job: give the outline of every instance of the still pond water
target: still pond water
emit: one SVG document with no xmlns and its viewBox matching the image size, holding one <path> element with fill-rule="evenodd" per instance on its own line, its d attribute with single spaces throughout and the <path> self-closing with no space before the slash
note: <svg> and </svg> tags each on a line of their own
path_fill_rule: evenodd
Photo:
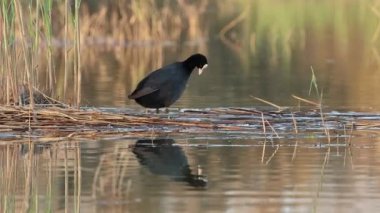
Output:
<svg viewBox="0 0 380 213">
<path fill-rule="evenodd" d="M 30 149 L 27 145 L 21 146 L 2 146 L 2 186 L 3 210 L 29 211 L 44 212 L 48 211 L 59 212 L 73 212 L 79 210 L 83 212 L 246 212 L 375 212 L 380 209 L 380 160 L 379 147 L 380 137 L 365 138 L 359 137 L 352 140 L 353 147 L 345 146 L 344 139 L 334 142 L 329 149 L 326 139 L 321 138 L 285 139 L 263 140 L 265 139 L 231 139 L 199 137 L 191 139 L 163 137 L 157 140 L 149 139 L 123 139 L 82 142 L 73 141 L 47 145 L 37 145 Z"/>
<path fill-rule="evenodd" d="M 380 208 L 380 130 L 374 129 L 350 138 L 348 133 L 334 139 L 329 146 L 326 136 L 311 134 L 307 137 L 298 137 L 292 133 L 287 137 L 265 139 L 248 135 L 179 136 L 163 135 L 157 139 L 150 137 L 140 138 L 126 134 L 124 139 L 77 141 L 73 140 L 56 143 L 37 144 L 33 146 L 1 143 L 0 192 L 1 204 L 0 211 L 63 212 L 307 212 L 378 212 Z M 370 43 L 371 38 L 376 40 L 376 17 L 359 3 L 346 4 L 340 3 L 331 8 L 327 0 L 315 5 L 302 4 L 298 1 L 289 1 L 299 5 L 297 10 L 302 12 L 284 17 L 276 10 L 293 12 L 277 2 L 273 13 L 265 2 L 250 5 L 253 9 L 221 39 L 219 31 L 244 10 L 244 3 L 240 2 L 235 9 L 211 6 L 204 16 L 209 17 L 199 24 L 201 36 L 175 41 L 165 41 L 156 45 L 126 45 L 113 49 L 88 45 L 83 41 L 82 104 L 88 106 L 142 109 L 126 98 L 144 75 L 154 69 L 177 60 L 182 60 L 194 52 L 202 52 L 209 57 L 209 67 L 203 75 L 191 77 L 187 90 L 181 99 L 174 107 L 254 107 L 263 104 L 252 99 L 251 95 L 262 98 L 283 106 L 298 104 L 291 94 L 317 100 L 315 92 L 308 96 L 312 66 L 316 75 L 319 91 L 323 91 L 323 103 L 334 109 L 380 111 L 380 61 L 376 43 Z M 62 71 L 57 70 L 58 82 L 56 86 L 60 86 Z M 286 19 L 291 23 L 298 19 L 297 24 L 286 27 Z M 264 18 L 268 15 L 274 19 L 273 23 Z M 280 22 L 285 29 L 276 25 L 276 19 Z M 352 145 L 346 145 L 349 139 Z"/>
</svg>

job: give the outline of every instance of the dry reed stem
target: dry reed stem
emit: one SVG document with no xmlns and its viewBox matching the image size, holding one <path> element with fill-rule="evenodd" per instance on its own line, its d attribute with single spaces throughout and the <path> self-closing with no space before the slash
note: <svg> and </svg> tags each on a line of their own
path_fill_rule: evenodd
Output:
<svg viewBox="0 0 380 213">
<path fill-rule="evenodd" d="M 29 57 L 28 54 L 26 40 L 27 37 L 25 31 L 24 21 L 22 8 L 20 2 L 16 0 L 14 0 L 15 10 L 17 14 L 17 16 L 19 20 L 22 38 L 23 38 L 21 41 L 23 56 L 24 61 L 24 65 L 26 72 L 27 80 L 29 91 L 29 97 L 34 97 L 32 88 L 33 86 L 32 76 L 30 64 L 28 61 Z M 32 98 L 30 98 L 30 109 L 33 110 L 34 108 L 34 99 Z"/>
<path fill-rule="evenodd" d="M 297 121 L 295 119 L 293 111 L 292 113 L 291 111 L 292 119 L 294 127 L 295 134 L 298 135 Z M 298 140 L 296 137 L 296 142 L 294 148 L 292 156 L 292 162 L 293 162 L 296 156 L 297 149 L 298 145 Z"/>
<path fill-rule="evenodd" d="M 346 137 L 344 139 L 345 143 L 345 147 L 343 164 L 344 168 L 346 166 L 346 162 L 347 150 L 348 145 Z M 346 125 L 344 124 L 343 126 L 344 130 L 343 130 L 345 137 L 347 134 Z"/>
<path fill-rule="evenodd" d="M 266 138 L 266 128 L 265 121 L 263 113 L 261 114 L 261 118 L 262 124 L 263 132 Z"/>
<path fill-rule="evenodd" d="M 298 134 L 297 121 L 295 119 L 294 114 L 292 111 L 291 114 L 294 127 L 295 133 L 296 134 Z"/>
<path fill-rule="evenodd" d="M 264 121 L 268 124 L 271 129 L 273 133 L 275 133 L 276 136 L 279 140 L 280 138 L 278 134 L 274 128 L 272 126 L 267 120 Z"/>
<path fill-rule="evenodd" d="M 265 154 L 266 146 L 267 141 L 266 140 L 268 139 L 265 138 L 262 152 L 261 163 L 264 163 Z"/>
<path fill-rule="evenodd" d="M 281 112 L 289 108 L 287 107 L 283 107 L 275 104 L 271 102 L 257 97 L 251 96 L 249 96 L 259 101 L 274 107 L 277 108 L 277 112 Z"/>
<path fill-rule="evenodd" d="M 326 125 L 325 119 L 324 116 L 322 109 L 322 106 L 320 106 L 320 115 L 322 123 L 322 125 L 324 129 L 324 131 L 327 137 L 329 145 L 331 142 L 330 132 Z"/>
<path fill-rule="evenodd" d="M 268 159 L 265 164 L 268 165 L 278 151 L 280 147 L 280 146 L 281 145 L 277 144 L 276 148 L 272 154 Z"/>
<path fill-rule="evenodd" d="M 267 161 L 266 164 L 267 165 L 271 160 L 277 152 L 280 146 L 278 143 L 275 151 L 274 151 Z M 270 123 L 266 120 L 265 119 L 265 123 L 267 123 L 271 129 L 272 131 L 273 132 L 274 132 L 278 139 L 280 139 L 279 135 L 277 133 Z M 264 154 L 264 152 L 263 155 L 262 159 L 263 161 Z M 263 147 L 263 153 L 265 150 Z M 272 142 L 272 147 L 273 145 L 273 140 Z"/>
<path fill-rule="evenodd" d="M 354 126 L 354 124 L 352 121 L 351 128 L 349 136 L 348 145 L 351 146 L 352 144 L 351 145 L 352 141 L 352 138 Z"/>
<path fill-rule="evenodd" d="M 317 103 L 313 101 L 308 100 L 304 98 L 298 97 L 300 96 L 292 95 L 292 97 L 300 101 L 313 105 L 317 107 L 321 107 L 321 104 L 319 103 Z"/>
<path fill-rule="evenodd" d="M 267 139 L 266 134 L 266 129 L 264 115 L 265 114 L 261 113 L 261 119 L 263 131 L 265 138 L 265 139 L 262 152 L 262 157 L 261 161 L 263 164 L 265 155 L 266 143 L 266 137 Z"/>
</svg>

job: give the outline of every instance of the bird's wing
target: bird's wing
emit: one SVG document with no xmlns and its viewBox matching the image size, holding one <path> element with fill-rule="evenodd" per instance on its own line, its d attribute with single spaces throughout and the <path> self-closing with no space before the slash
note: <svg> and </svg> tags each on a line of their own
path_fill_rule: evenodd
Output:
<svg viewBox="0 0 380 213">
<path fill-rule="evenodd" d="M 167 83 L 173 77 L 175 73 L 175 68 L 176 64 L 172 64 L 160 69 L 154 71 L 140 82 L 137 86 L 137 88 L 127 97 L 130 99 L 135 99 L 152 93 L 159 90 L 160 88 L 161 87 Z"/>
<path fill-rule="evenodd" d="M 159 90 L 160 89 L 149 87 L 144 87 L 142 88 L 137 90 L 137 89 L 131 94 L 127 97 L 130 99 L 136 99 L 141 97 L 152 93 Z"/>
</svg>

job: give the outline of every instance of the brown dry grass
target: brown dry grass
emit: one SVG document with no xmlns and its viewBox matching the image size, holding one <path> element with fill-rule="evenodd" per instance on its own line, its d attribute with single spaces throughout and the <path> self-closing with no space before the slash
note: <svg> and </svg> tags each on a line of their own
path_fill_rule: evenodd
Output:
<svg viewBox="0 0 380 213">
<path fill-rule="evenodd" d="M 84 138 L 93 139 L 115 137 L 127 137 L 150 136 L 166 134 L 177 135 L 189 135 L 223 133 L 223 134 L 256 135 L 261 137 L 280 138 L 294 133 L 296 127 L 297 135 L 305 133 L 312 134 L 324 134 L 325 129 L 329 128 L 331 140 L 345 131 L 346 126 L 355 129 L 355 133 L 376 132 L 380 127 L 380 120 L 378 115 L 371 115 L 367 113 L 351 115 L 346 113 L 338 114 L 324 112 L 323 121 L 319 110 L 287 111 L 280 112 L 276 111 L 260 110 L 249 108 L 224 108 L 202 109 L 185 109 L 180 112 L 176 111 L 165 114 L 144 113 L 140 111 L 126 110 L 117 112 L 103 111 L 96 109 L 79 109 L 54 107 L 42 108 L 36 108 L 33 112 L 27 107 L 9 107 L 1 106 L 0 111 L 0 132 L 15 135 L 9 138 L 10 141 L 23 141 L 31 138 L 43 142 L 51 142 L 74 138 Z M 263 127 L 272 131 L 263 133 Z"/>
</svg>

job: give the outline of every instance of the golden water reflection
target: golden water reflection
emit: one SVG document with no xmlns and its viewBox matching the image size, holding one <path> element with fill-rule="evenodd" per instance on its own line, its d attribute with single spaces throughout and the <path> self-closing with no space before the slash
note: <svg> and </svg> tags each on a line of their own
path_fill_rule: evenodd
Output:
<svg viewBox="0 0 380 213">
<path fill-rule="evenodd" d="M 203 211 L 207 210 L 224 211 L 271 211 L 276 212 L 288 210 L 293 212 L 328 211 L 375 211 L 379 209 L 380 185 L 379 148 L 376 143 L 380 142 L 380 137 L 352 138 L 351 146 L 347 146 L 347 139 L 332 140 L 330 148 L 326 139 L 309 138 L 272 140 L 244 139 L 178 139 L 174 140 L 166 138 L 155 140 L 150 139 L 77 142 L 63 142 L 56 144 L 22 144 L 0 145 L 1 165 L 0 188 L 1 210 L 6 212 L 47 211 L 61 212 L 98 211 L 122 212 L 127 211 L 153 211 L 159 208 L 165 211 Z M 192 184 L 193 180 L 202 181 L 207 180 L 207 185 Z"/>
</svg>

